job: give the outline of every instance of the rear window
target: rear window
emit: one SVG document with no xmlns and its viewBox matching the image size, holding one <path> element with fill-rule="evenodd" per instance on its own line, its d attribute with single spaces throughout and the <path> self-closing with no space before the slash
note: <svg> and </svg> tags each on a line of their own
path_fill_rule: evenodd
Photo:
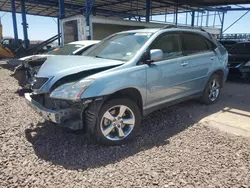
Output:
<svg viewBox="0 0 250 188">
<path fill-rule="evenodd" d="M 237 43 L 239 44 L 235 44 L 229 51 L 230 54 L 250 54 L 250 43 Z"/>
<path fill-rule="evenodd" d="M 184 44 L 183 48 L 185 53 L 190 54 L 200 53 L 206 51 L 208 51 L 209 50 L 207 45 L 205 41 L 201 36 L 193 34 L 184 33 L 182 34 L 183 42 L 183 46 Z"/>
</svg>

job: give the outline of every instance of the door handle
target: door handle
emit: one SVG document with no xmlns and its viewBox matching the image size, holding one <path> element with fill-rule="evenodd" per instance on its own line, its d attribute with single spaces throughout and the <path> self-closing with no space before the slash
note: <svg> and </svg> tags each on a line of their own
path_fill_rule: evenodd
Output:
<svg viewBox="0 0 250 188">
<path fill-rule="evenodd" d="M 186 66 L 190 63 L 186 62 L 183 62 L 182 64 L 181 62 L 181 66 L 185 67 Z"/>
<path fill-rule="evenodd" d="M 209 58 L 212 60 L 213 60 L 216 58 L 214 57 Z"/>
</svg>

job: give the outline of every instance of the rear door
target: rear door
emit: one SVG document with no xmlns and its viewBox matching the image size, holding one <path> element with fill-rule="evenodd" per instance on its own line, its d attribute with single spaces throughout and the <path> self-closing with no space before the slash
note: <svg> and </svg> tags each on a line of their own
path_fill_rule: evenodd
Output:
<svg viewBox="0 0 250 188">
<path fill-rule="evenodd" d="M 187 80 L 188 81 L 186 85 L 187 89 L 187 95 L 194 94 L 202 91 L 204 88 L 206 84 L 208 75 L 212 68 L 214 62 L 218 61 L 218 58 L 213 50 L 213 47 L 211 43 L 204 37 L 198 34 L 186 32 L 181 33 L 182 38 L 183 48 L 183 52 L 186 58 L 186 62 L 188 67 L 188 76 L 186 76 Z"/>
</svg>

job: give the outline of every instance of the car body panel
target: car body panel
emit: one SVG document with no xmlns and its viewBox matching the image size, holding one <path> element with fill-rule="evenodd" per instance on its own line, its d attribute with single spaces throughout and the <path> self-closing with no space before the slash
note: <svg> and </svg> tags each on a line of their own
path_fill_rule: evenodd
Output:
<svg viewBox="0 0 250 188">
<path fill-rule="evenodd" d="M 103 72 L 101 72 L 91 76 L 88 78 L 94 78 L 95 80 L 86 90 L 81 96 L 82 99 L 86 99 L 90 98 L 103 96 L 112 94 L 123 89 L 133 88 L 138 90 L 139 91 L 141 95 L 143 100 L 143 105 L 146 101 L 146 67 L 149 65 L 143 65 L 131 67 L 127 67 L 123 65 L 120 66 Z"/>
<path fill-rule="evenodd" d="M 186 86 L 187 90 L 186 91 L 186 95 L 199 92 L 203 90 L 209 74 L 212 68 L 212 64 L 216 61 L 218 60 L 215 56 L 214 52 L 210 51 L 211 52 L 207 52 L 191 55 L 187 56 L 183 61 L 188 62 L 186 76 Z M 215 59 L 210 59 L 213 58 Z"/>
<path fill-rule="evenodd" d="M 161 61 L 154 63 L 150 64 L 147 68 L 147 102 L 145 105 L 145 109 L 158 105 L 161 103 L 164 103 L 171 100 L 177 99 L 185 95 L 186 91 L 189 88 L 186 88 L 185 80 L 187 79 L 187 73 L 186 75 L 188 69 L 187 67 L 183 67 L 182 68 L 181 63 L 184 59 L 184 57 L 179 57 L 181 58 L 177 58 L 168 60 Z"/>
</svg>

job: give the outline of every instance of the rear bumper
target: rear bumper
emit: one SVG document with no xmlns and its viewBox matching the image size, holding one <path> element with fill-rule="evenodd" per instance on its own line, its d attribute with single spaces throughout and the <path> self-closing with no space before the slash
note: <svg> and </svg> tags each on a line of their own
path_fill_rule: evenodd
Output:
<svg viewBox="0 0 250 188">
<path fill-rule="evenodd" d="M 43 106 L 39 103 L 33 99 L 32 98 L 32 94 L 28 93 L 25 93 L 25 99 L 27 104 L 33 109 L 41 116 L 45 119 L 49 121 L 51 121 L 57 124 L 61 124 L 62 123 L 66 120 L 72 118 L 73 114 L 73 109 L 70 108 L 57 110 L 52 110 L 47 108 Z"/>
</svg>

